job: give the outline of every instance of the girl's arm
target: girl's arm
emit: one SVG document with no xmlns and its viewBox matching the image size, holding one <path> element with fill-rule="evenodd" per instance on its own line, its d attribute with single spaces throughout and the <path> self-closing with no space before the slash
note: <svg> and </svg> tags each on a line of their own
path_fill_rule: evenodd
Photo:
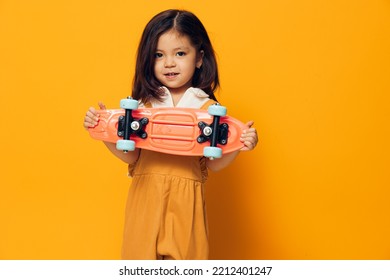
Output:
<svg viewBox="0 0 390 280">
<path fill-rule="evenodd" d="M 102 141 L 106 146 L 116 157 L 129 164 L 133 163 L 138 159 L 140 150 L 138 148 L 133 151 L 128 153 L 124 153 L 124 152 L 116 149 L 116 144 L 114 143 L 106 142 Z M 90 127 L 94 127 L 98 124 L 99 116 L 95 108 L 91 107 L 88 111 L 84 119 L 84 128 L 87 129 Z M 105 105 L 101 102 L 99 102 L 99 107 L 102 111 L 106 109 Z"/>
<path fill-rule="evenodd" d="M 137 148 L 133 151 L 126 153 L 125 153 L 122 151 L 117 149 L 115 143 L 107 142 L 103 142 L 113 155 L 120 159 L 124 162 L 128 164 L 132 164 L 133 163 L 137 160 L 139 156 L 140 150 L 141 149 Z"/>
<path fill-rule="evenodd" d="M 221 158 L 212 160 L 208 159 L 207 162 L 207 167 L 212 171 L 218 171 L 228 166 L 237 156 L 240 152 L 241 151 L 248 151 L 252 150 L 256 147 L 258 140 L 257 132 L 255 128 L 251 128 L 255 122 L 251 121 L 246 124 L 247 128 L 248 129 L 244 130 L 240 140 L 244 143 L 244 147 L 239 151 L 231 152 L 233 153 L 226 154 Z"/>
</svg>

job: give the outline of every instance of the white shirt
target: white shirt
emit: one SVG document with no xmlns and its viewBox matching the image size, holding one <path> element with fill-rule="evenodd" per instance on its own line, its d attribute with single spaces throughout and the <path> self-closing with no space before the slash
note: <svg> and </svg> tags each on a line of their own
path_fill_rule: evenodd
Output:
<svg viewBox="0 0 390 280">
<path fill-rule="evenodd" d="M 208 94 L 206 94 L 202 89 L 190 87 L 186 91 L 176 106 L 182 108 L 200 108 L 210 99 Z M 172 96 L 167 87 L 162 87 L 164 91 L 161 102 L 156 100 L 153 100 L 150 102 L 153 108 L 175 107 L 173 101 Z M 141 102 L 140 107 L 145 107 Z"/>
</svg>

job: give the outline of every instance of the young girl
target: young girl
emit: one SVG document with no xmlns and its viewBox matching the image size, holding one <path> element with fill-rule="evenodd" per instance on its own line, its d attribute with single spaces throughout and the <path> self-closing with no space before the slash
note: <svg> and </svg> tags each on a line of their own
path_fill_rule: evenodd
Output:
<svg viewBox="0 0 390 280">
<path fill-rule="evenodd" d="M 133 152 L 125 153 L 117 150 L 114 143 L 105 143 L 108 149 L 116 156 L 129 165 L 129 174 L 132 178 L 132 185 L 129 191 L 127 203 L 122 254 L 122 259 L 208 259 L 208 233 L 204 197 L 204 185 L 208 175 L 207 170 L 217 171 L 227 166 L 238 155 L 239 151 L 224 155 L 221 159 L 210 160 L 203 157 L 179 156 L 137 149 Z M 186 107 L 206 109 L 217 101 L 214 92 L 219 85 L 218 71 L 214 51 L 205 28 L 196 16 L 188 11 L 178 10 L 167 10 L 156 15 L 146 26 L 139 45 L 132 94 L 133 98 L 140 101 L 140 107 Z M 257 143 L 257 132 L 252 126 L 254 121 L 249 121 L 241 139 L 245 146 L 242 150 L 253 150 Z M 90 108 L 84 119 L 84 128 L 93 127 L 98 123 L 99 119 L 96 109 Z M 103 104 L 99 103 L 100 109 L 106 109 Z"/>
</svg>

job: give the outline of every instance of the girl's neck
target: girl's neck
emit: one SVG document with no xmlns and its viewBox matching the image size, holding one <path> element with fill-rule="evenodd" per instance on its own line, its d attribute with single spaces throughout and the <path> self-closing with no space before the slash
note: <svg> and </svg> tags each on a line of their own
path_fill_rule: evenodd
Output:
<svg viewBox="0 0 390 280">
<path fill-rule="evenodd" d="M 172 100 L 175 107 L 176 107 L 179 102 L 183 96 L 184 94 L 184 92 L 180 93 L 171 93 Z"/>
<path fill-rule="evenodd" d="M 184 89 L 177 90 L 173 89 L 168 89 L 171 95 L 173 104 L 176 107 L 178 103 L 179 103 L 181 99 L 184 95 L 188 88 Z"/>
</svg>

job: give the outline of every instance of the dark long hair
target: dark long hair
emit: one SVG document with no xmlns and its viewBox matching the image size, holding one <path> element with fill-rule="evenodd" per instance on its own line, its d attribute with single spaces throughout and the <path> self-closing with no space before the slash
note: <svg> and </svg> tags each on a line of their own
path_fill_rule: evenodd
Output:
<svg viewBox="0 0 390 280">
<path fill-rule="evenodd" d="M 137 54 L 135 74 L 133 82 L 133 86 L 132 95 L 134 99 L 140 100 L 145 103 L 153 99 L 161 100 L 161 93 L 160 89 L 162 85 L 157 79 L 154 74 L 155 54 L 158 41 L 161 35 L 173 29 L 181 35 L 185 35 L 189 37 L 191 43 L 195 48 L 197 52 L 204 51 L 202 67 L 196 69 L 192 81 L 192 86 L 199 88 L 206 92 L 211 99 L 217 100 L 214 94 L 215 90 L 219 87 L 219 82 L 218 69 L 214 50 L 206 30 L 201 22 L 193 13 L 183 10 L 172 10 L 174 9 L 161 12 L 152 18 L 146 26 L 142 35 L 139 45 Z"/>
</svg>

